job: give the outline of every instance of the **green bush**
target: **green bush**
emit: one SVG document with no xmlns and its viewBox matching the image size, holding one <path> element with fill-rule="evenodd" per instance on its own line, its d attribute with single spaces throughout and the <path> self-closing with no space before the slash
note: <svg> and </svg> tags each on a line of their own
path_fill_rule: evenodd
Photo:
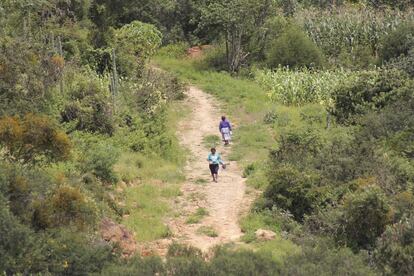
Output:
<svg viewBox="0 0 414 276">
<path fill-rule="evenodd" d="M 49 117 L 30 113 L 25 115 L 23 119 L 15 117 L 6 117 L 0 118 L 0 145 L 3 146 L 4 156 L 11 161 L 19 162 L 26 165 L 30 164 L 32 165 L 44 162 L 54 162 L 67 160 L 69 156 L 71 148 L 69 137 L 54 124 Z"/>
<path fill-rule="evenodd" d="M 320 180 L 318 176 L 299 171 L 294 167 L 285 165 L 281 167 L 272 169 L 268 174 L 269 184 L 263 195 L 266 200 L 265 207 L 270 208 L 276 206 L 292 213 L 296 220 L 302 221 L 305 214 L 310 214 L 322 204 L 324 200 L 324 188 L 319 186 Z"/>
<path fill-rule="evenodd" d="M 105 86 L 104 79 L 102 79 L 92 72 L 86 71 L 81 74 L 77 73 L 72 73 L 68 79 L 68 100 L 61 110 L 61 122 L 66 123 L 70 123 L 74 125 L 74 130 L 81 130 L 107 134 L 112 134 L 114 131 L 114 124 L 112 116 L 112 110 L 111 101 L 108 89 Z"/>
<path fill-rule="evenodd" d="M 347 49 L 343 49 L 335 61 L 342 67 L 348 68 L 352 70 L 364 69 L 368 69 L 374 67 L 377 63 L 377 58 L 373 55 L 371 47 L 366 46 L 362 46 L 358 45 L 350 51 Z"/>
<path fill-rule="evenodd" d="M 343 215 L 341 223 L 343 231 L 339 238 L 348 246 L 355 250 L 362 249 L 370 249 L 374 247 L 376 240 L 384 231 L 386 227 L 392 220 L 390 207 L 383 192 L 379 188 L 373 187 L 368 187 L 361 191 L 351 194 L 346 197 L 343 207 Z"/>
<path fill-rule="evenodd" d="M 212 275 L 216 275 L 225 276 L 229 275 L 233 276 L 240 275 L 279 275 L 279 270 L 280 268 L 276 262 L 272 259 L 270 254 L 248 251 L 240 250 L 242 251 L 233 251 L 229 249 L 222 249 L 217 250 L 215 254 L 214 258 L 211 262 L 210 267 Z"/>
<path fill-rule="evenodd" d="M 411 78 L 414 78 L 414 48 L 413 48 L 408 51 L 407 55 L 403 55 L 395 59 L 390 60 L 389 64 L 388 62 L 388 67 L 406 72 Z"/>
<path fill-rule="evenodd" d="M 316 130 L 308 127 L 298 128 L 293 130 L 289 130 L 285 133 L 281 134 L 279 139 L 279 145 L 278 149 L 270 151 L 270 158 L 273 164 L 287 163 L 294 164 L 298 167 L 306 166 L 308 161 L 317 156 L 323 147 L 323 140 L 320 133 Z"/>
<path fill-rule="evenodd" d="M 407 55 L 410 50 L 414 48 L 414 22 L 410 22 L 408 23 L 402 24 L 392 32 L 385 37 L 383 42 L 383 46 L 380 53 L 380 57 L 383 62 L 391 60 L 393 58 L 397 58 L 403 55 Z"/>
<path fill-rule="evenodd" d="M 119 158 L 120 154 L 119 150 L 111 145 L 104 142 L 101 142 L 90 146 L 85 153 L 84 157 L 85 159 L 84 163 L 82 163 L 82 169 L 85 173 L 87 172 L 91 172 L 97 177 L 104 181 L 112 183 L 117 182 L 118 178 L 114 171 L 114 166 Z"/>
<path fill-rule="evenodd" d="M 3 35 L 0 41 L 0 46 L 2 50 L 0 53 L 0 93 L 2 96 L 0 103 L 0 116 L 9 115 L 22 115 L 31 112 L 46 112 L 53 103 L 56 98 L 55 91 L 51 88 L 61 79 L 62 67 L 62 58 L 57 56 L 52 56 L 43 45 L 34 41 L 29 42 L 28 40 L 16 38 L 11 36 Z"/>
<path fill-rule="evenodd" d="M 367 275 L 376 275 L 375 271 L 369 267 L 361 256 L 353 254 L 352 251 L 346 248 L 333 249 L 332 246 L 326 245 L 324 241 L 317 239 L 313 245 L 308 245 L 304 246 L 300 254 L 287 257 L 280 275 L 304 276 L 307 275 L 348 275 L 352 276 Z"/>
<path fill-rule="evenodd" d="M 189 47 L 190 46 L 186 43 L 182 42 L 179 43 L 166 45 L 167 46 L 162 47 L 157 51 L 157 55 L 160 56 L 172 58 L 184 58 L 186 55 L 186 51 Z"/>
<path fill-rule="evenodd" d="M 406 86 L 410 85 L 405 74 L 400 71 L 383 69 L 383 70 L 361 74 L 356 81 L 347 83 L 339 87 L 333 92 L 334 106 L 332 113 L 340 123 L 355 122 L 355 117 L 365 113 L 371 110 L 378 110 L 395 101 L 400 93 Z"/>
<path fill-rule="evenodd" d="M 84 229 L 90 225 L 94 226 L 96 222 L 96 211 L 93 204 L 92 200 L 83 194 L 80 189 L 74 188 L 67 186 L 60 186 L 54 193 L 50 199 L 50 210 L 52 214 L 51 220 L 54 226 L 76 225 L 80 229 Z"/>
<path fill-rule="evenodd" d="M 32 231 L 26 226 L 21 224 L 18 219 L 9 212 L 9 207 L 6 203 L 6 199 L 0 194 L 0 255 L 0 271 L 11 275 L 14 274 L 25 274 L 36 273 L 40 271 L 39 268 L 45 260 L 45 256 L 40 251 L 43 240 L 36 237 L 33 231 Z"/>
<path fill-rule="evenodd" d="M 43 271 L 56 275 L 87 275 L 100 272 L 105 265 L 116 261 L 119 256 L 113 248 L 106 243 L 103 243 L 99 240 L 81 232 L 75 232 L 70 228 L 68 229 L 58 229 L 47 234 L 47 238 L 45 244 L 43 244 L 42 252 L 44 256 L 48 256 L 47 262 Z"/>
<path fill-rule="evenodd" d="M 133 258 L 110 264 L 103 268 L 99 275 L 111 276 L 114 275 L 131 275 L 129 276 L 138 275 L 143 275 L 147 276 L 154 275 L 164 275 L 165 271 L 164 265 L 162 259 L 157 257 L 140 258 L 136 256 Z"/>
<path fill-rule="evenodd" d="M 204 57 L 200 64 L 204 65 L 204 64 L 209 68 L 213 68 L 219 71 L 226 71 L 228 68 L 225 45 L 221 44 L 216 44 L 218 45 L 215 45 L 211 48 L 206 50 Z"/>
<path fill-rule="evenodd" d="M 324 62 L 324 58 L 322 52 L 300 28 L 292 25 L 293 26 L 288 27 L 282 35 L 271 43 L 268 47 L 266 51 L 267 62 L 270 67 L 275 68 L 282 66 L 287 66 L 291 68 L 300 68 L 304 67 L 311 68 L 318 68 L 323 66 Z"/>
<path fill-rule="evenodd" d="M 167 255 L 167 260 L 166 269 L 170 275 L 207 275 L 209 271 L 208 264 L 204 261 L 202 252 L 198 249 L 190 246 L 173 243 L 169 248 Z"/>
<path fill-rule="evenodd" d="M 412 274 L 414 267 L 414 217 L 405 219 L 391 226 L 388 226 L 386 230 L 382 235 L 380 239 L 378 239 L 377 246 L 374 252 L 374 259 L 376 264 L 385 275 L 408 275 Z"/>
</svg>

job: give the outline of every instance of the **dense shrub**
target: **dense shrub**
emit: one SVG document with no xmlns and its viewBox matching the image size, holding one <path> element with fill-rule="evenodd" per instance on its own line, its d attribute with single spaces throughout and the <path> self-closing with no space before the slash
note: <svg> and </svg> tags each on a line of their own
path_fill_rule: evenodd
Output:
<svg viewBox="0 0 414 276">
<path fill-rule="evenodd" d="M 51 220 L 52 220 L 54 225 L 60 225 L 58 226 L 68 225 L 72 224 L 77 226 L 81 229 L 83 229 L 89 225 L 93 225 L 96 221 L 96 211 L 91 200 L 84 195 L 78 188 L 74 188 L 67 186 L 61 186 L 55 191 L 50 200 L 50 207 L 52 212 L 53 212 Z"/>
<path fill-rule="evenodd" d="M 208 265 L 203 259 L 196 256 L 188 256 L 184 257 L 176 257 L 168 258 L 165 269 L 169 275 L 177 275 L 189 276 L 193 275 L 198 276 L 208 275 L 212 272 Z"/>
<path fill-rule="evenodd" d="M 27 210 L 30 205 L 32 197 L 31 195 L 32 189 L 31 184 L 28 178 L 24 176 L 20 175 L 16 175 L 9 172 L 8 179 L 8 190 L 7 195 L 10 202 L 10 210 L 13 214 L 17 216 L 23 221 L 27 215 Z"/>
<path fill-rule="evenodd" d="M 361 45 L 357 45 L 350 51 L 346 49 L 342 50 L 339 54 L 336 60 L 337 65 L 343 67 L 353 70 L 366 69 L 374 68 L 378 61 L 377 57 L 372 53 L 372 49 L 368 46 Z"/>
<path fill-rule="evenodd" d="M 104 142 L 101 142 L 90 146 L 86 151 L 84 157 L 84 162 L 82 162 L 82 170 L 86 173 L 91 172 L 97 177 L 102 180 L 111 183 L 117 182 L 118 178 L 114 171 L 113 167 L 117 161 L 120 153 L 118 149 L 111 145 Z"/>
<path fill-rule="evenodd" d="M 324 200 L 324 188 L 319 186 L 320 180 L 318 176 L 300 172 L 292 166 L 284 166 L 278 169 L 274 168 L 268 174 L 269 185 L 264 192 L 264 197 L 266 200 L 265 207 L 270 208 L 274 206 L 287 210 L 293 214 L 296 220 L 302 221 L 304 214 L 310 214 L 322 204 Z"/>
<path fill-rule="evenodd" d="M 378 110 L 395 101 L 400 93 L 410 85 L 405 74 L 396 70 L 382 70 L 380 71 L 361 74 L 356 81 L 346 83 L 338 88 L 333 92 L 334 106 L 332 113 L 340 123 L 353 122 L 355 118 L 352 117 L 363 114 L 371 110 Z"/>
<path fill-rule="evenodd" d="M 280 266 L 273 260 L 269 254 L 255 252 L 248 250 L 236 250 L 221 248 L 216 249 L 210 261 L 204 260 L 199 254 L 197 249 L 194 256 L 190 254 L 195 250 L 185 246 L 177 245 L 173 245 L 174 249 L 168 255 L 164 264 L 160 258 L 155 257 L 145 258 L 134 258 L 123 263 L 115 265 L 111 265 L 105 268 L 102 273 L 104 275 L 112 275 L 116 274 L 125 275 L 157 275 L 155 274 L 166 275 L 188 276 L 197 275 L 230 275 L 234 276 L 239 275 L 279 275 Z"/>
<path fill-rule="evenodd" d="M 392 220 L 390 207 L 383 192 L 378 188 L 370 186 L 361 191 L 359 191 L 346 197 L 343 207 L 343 215 L 341 223 L 344 232 L 343 237 L 339 237 L 339 239 L 344 239 L 343 242 L 348 246 L 356 250 L 361 249 L 369 249 L 374 247 L 377 238 L 384 232 L 385 228 Z"/>
<path fill-rule="evenodd" d="M 290 130 L 285 133 L 281 133 L 279 140 L 279 145 L 278 149 L 270 151 L 270 156 L 271 160 L 274 164 L 287 163 L 294 165 L 298 167 L 305 166 L 308 161 L 316 156 L 321 150 L 323 146 L 323 140 L 320 133 L 314 129 L 306 127 L 302 128 L 299 128 L 295 130 Z"/>
<path fill-rule="evenodd" d="M 22 115 L 31 112 L 45 112 L 52 103 L 55 95 L 52 92 L 52 88 L 61 77 L 61 69 L 58 64 L 53 62 L 53 57 L 49 56 L 47 52 L 39 43 L 33 42 L 29 42 L 24 39 L 12 39 L 5 36 L 0 39 L 0 94 L 3 98 L 0 102 L 0 115 Z"/>
<path fill-rule="evenodd" d="M 178 42 L 180 43 L 173 44 L 169 44 L 165 46 L 160 48 L 157 52 L 158 57 L 159 56 L 163 56 L 171 58 L 184 58 L 186 55 L 186 51 L 189 47 L 189 44 L 188 44 L 184 42 Z"/>
<path fill-rule="evenodd" d="M 132 66 L 134 66 L 138 74 L 139 77 L 144 68 L 145 63 L 149 57 L 153 55 L 161 44 L 162 40 L 162 35 L 158 29 L 154 26 L 150 24 L 143 23 L 139 21 L 133 21 L 130 23 L 124 25 L 116 31 L 116 42 L 118 50 L 121 54 L 121 56 L 126 55 L 125 59 L 132 58 Z"/>
<path fill-rule="evenodd" d="M 267 62 L 271 68 L 275 68 L 279 66 L 287 66 L 291 68 L 299 68 L 303 67 L 314 68 L 322 67 L 324 60 L 322 52 L 302 30 L 293 25 L 288 28 L 285 31 L 281 36 L 271 43 L 266 52 Z"/>
<path fill-rule="evenodd" d="M 41 239 L 36 239 L 33 232 L 26 226 L 21 224 L 18 219 L 9 212 L 6 199 L 0 194 L 0 254 L 0 271 L 11 274 L 24 273 L 34 273 L 38 272 L 37 268 L 44 259 L 40 251 L 40 245 L 42 241 Z"/>
<path fill-rule="evenodd" d="M 276 262 L 273 260 L 269 254 L 249 251 L 235 251 L 223 249 L 219 249 L 215 254 L 214 258 L 211 262 L 210 267 L 212 275 L 230 275 L 234 276 L 239 275 L 278 275 L 280 269 Z"/>
<path fill-rule="evenodd" d="M 388 64 L 389 67 L 395 69 L 400 70 L 406 72 L 412 79 L 414 76 L 414 48 L 410 50 L 409 50 L 407 54 L 391 60 Z"/>
<path fill-rule="evenodd" d="M 164 275 L 165 269 L 162 259 L 158 257 L 151 257 L 145 258 L 133 257 L 133 258 L 110 264 L 104 267 L 101 272 L 100 275 L 110 276 L 115 275 L 158 275 L 156 274 Z"/>
<path fill-rule="evenodd" d="M 67 229 L 60 229 L 52 231 L 47 234 L 46 242 L 43 247 L 43 255 L 48 256 L 47 261 L 44 265 L 43 271 L 46 271 L 52 274 L 69 275 L 87 275 L 100 272 L 105 265 L 109 263 L 113 263 L 119 256 L 113 248 L 107 244 L 82 232 L 75 232 L 69 228 Z"/>
<path fill-rule="evenodd" d="M 365 261 L 361 256 L 353 254 L 352 251 L 346 248 L 332 249 L 332 246 L 319 239 L 316 239 L 315 244 L 307 245 L 304 246 L 302 252 L 299 254 L 288 257 L 284 263 L 281 275 L 303 276 L 308 275 L 350 275 L 354 276 L 363 275 L 376 275 L 375 271 L 370 268 L 365 262 Z"/>
<path fill-rule="evenodd" d="M 388 61 L 393 58 L 397 58 L 403 55 L 407 55 L 410 50 L 414 48 L 414 22 L 410 22 L 408 23 L 402 24 L 396 29 L 384 38 L 383 46 L 381 50 L 381 57 L 382 61 Z"/>
<path fill-rule="evenodd" d="M 63 132 L 45 116 L 31 114 L 27 114 L 22 120 L 16 117 L 6 117 L 0 118 L 0 143 L 4 148 L 5 154 L 11 160 L 25 164 L 33 164 L 44 161 L 49 162 L 53 162 L 67 159 L 69 157 L 71 146 L 68 136 Z"/>
<path fill-rule="evenodd" d="M 374 258 L 377 265 L 385 275 L 411 275 L 414 268 L 414 219 L 412 216 L 411 218 L 405 219 L 391 226 L 388 226 L 386 230 L 378 241 L 374 254 Z"/>
<path fill-rule="evenodd" d="M 227 59 L 225 46 L 222 44 L 218 44 L 216 45 L 215 45 L 211 48 L 205 50 L 204 57 L 202 61 L 202 64 L 206 64 L 208 68 L 209 67 L 221 71 L 227 70 Z"/>
<path fill-rule="evenodd" d="M 83 75 L 75 73 L 71 75 L 68 85 L 70 90 L 68 91 L 70 101 L 68 101 L 61 112 L 61 122 L 68 123 L 70 122 L 73 126 L 73 130 L 82 130 L 107 134 L 112 134 L 114 131 L 114 124 L 112 115 L 113 109 L 108 89 L 105 85 L 104 80 L 99 78 L 98 76 L 91 72 L 85 72 Z"/>
</svg>

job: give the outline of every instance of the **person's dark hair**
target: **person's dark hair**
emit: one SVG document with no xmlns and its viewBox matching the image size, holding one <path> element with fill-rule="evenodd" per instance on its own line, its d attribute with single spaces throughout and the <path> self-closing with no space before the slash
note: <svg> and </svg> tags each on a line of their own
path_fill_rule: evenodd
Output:
<svg viewBox="0 0 414 276">
<path fill-rule="evenodd" d="M 227 117 L 223 116 L 220 118 L 224 121 L 226 118 Z"/>
<path fill-rule="evenodd" d="M 213 147 L 212 146 L 211 151 L 216 151 L 216 149 L 217 148 Z"/>
</svg>

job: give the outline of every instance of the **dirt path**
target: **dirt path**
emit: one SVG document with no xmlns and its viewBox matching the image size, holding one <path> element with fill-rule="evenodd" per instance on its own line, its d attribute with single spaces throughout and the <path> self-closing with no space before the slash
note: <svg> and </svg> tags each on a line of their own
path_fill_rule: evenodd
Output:
<svg viewBox="0 0 414 276">
<path fill-rule="evenodd" d="M 212 183 L 206 159 L 209 151 L 203 143 L 203 138 L 209 135 L 218 135 L 218 124 L 221 113 L 220 108 L 214 104 L 213 97 L 194 87 L 188 87 L 186 104 L 191 108 L 192 114 L 180 124 L 177 133 L 183 146 L 191 151 L 191 157 L 185 169 L 187 179 L 182 188 L 182 195 L 176 202 L 174 208 L 178 212 L 177 216 L 168 223 L 173 232 L 174 240 L 197 247 L 206 252 L 212 247 L 218 244 L 238 241 L 242 234 L 238 222 L 241 213 L 247 211 L 252 199 L 246 195 L 246 188 L 241 171 L 236 162 L 227 161 L 231 147 L 224 147 L 220 144 L 217 148 L 225 162 L 229 164 L 225 170 L 220 169 L 218 183 Z M 187 222 L 188 217 L 201 207 L 209 212 L 199 223 L 191 224 Z M 217 238 L 198 233 L 201 227 L 210 227 L 217 233 Z"/>
</svg>

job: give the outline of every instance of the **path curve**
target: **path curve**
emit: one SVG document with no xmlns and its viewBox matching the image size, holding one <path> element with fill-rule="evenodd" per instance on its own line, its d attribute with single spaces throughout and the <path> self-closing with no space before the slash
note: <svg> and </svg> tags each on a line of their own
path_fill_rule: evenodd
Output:
<svg viewBox="0 0 414 276">
<path fill-rule="evenodd" d="M 229 164 L 225 170 L 220 169 L 218 183 L 212 183 L 206 159 L 209 151 L 203 143 L 203 138 L 209 135 L 218 135 L 218 125 L 221 114 L 220 107 L 215 104 L 214 98 L 195 87 L 190 86 L 187 91 L 186 103 L 191 109 L 191 116 L 179 124 L 177 134 L 183 146 L 192 153 L 185 168 L 186 180 L 182 187 L 182 195 L 176 202 L 174 207 L 181 215 L 173 219 L 168 224 L 172 231 L 175 240 L 197 247 L 205 252 L 216 245 L 231 242 L 237 242 L 242 235 L 239 223 L 240 215 L 248 210 L 253 199 L 246 194 L 245 179 L 242 178 L 242 172 L 236 162 L 228 161 L 228 156 L 232 147 L 217 146 L 218 152 L 222 154 L 223 159 Z M 198 207 L 203 207 L 208 211 L 208 215 L 203 218 L 200 223 L 194 224 L 185 223 L 188 218 Z M 213 237 L 197 234 L 197 230 L 202 226 L 212 227 L 219 236 Z"/>
</svg>

